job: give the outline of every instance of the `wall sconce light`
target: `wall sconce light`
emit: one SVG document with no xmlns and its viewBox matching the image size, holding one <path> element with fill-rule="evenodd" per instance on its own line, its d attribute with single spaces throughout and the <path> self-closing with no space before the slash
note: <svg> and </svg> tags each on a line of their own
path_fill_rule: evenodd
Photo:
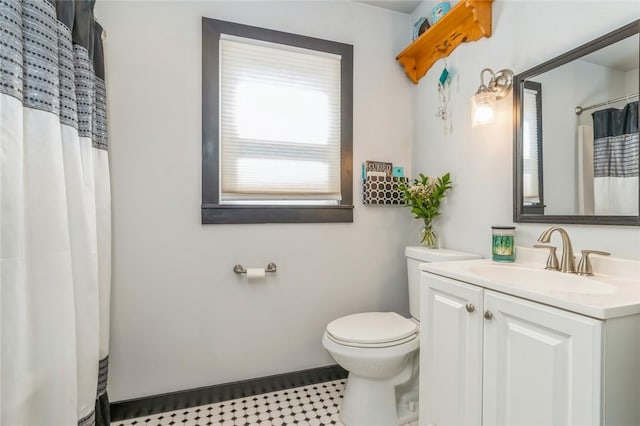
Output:
<svg viewBox="0 0 640 426">
<path fill-rule="evenodd" d="M 514 74 L 511 70 L 505 69 L 499 71 L 495 74 L 490 68 L 486 68 L 481 71 L 481 84 L 472 99 L 472 127 L 490 124 L 494 122 L 494 105 L 495 101 L 503 98 L 508 95 L 512 87 Z M 483 76 L 486 71 L 492 75 L 488 85 L 485 85 Z"/>
</svg>

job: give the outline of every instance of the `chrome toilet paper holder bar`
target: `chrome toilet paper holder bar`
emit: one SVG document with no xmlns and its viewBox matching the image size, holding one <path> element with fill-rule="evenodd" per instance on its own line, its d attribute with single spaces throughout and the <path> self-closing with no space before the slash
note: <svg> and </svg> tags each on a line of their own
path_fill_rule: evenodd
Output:
<svg viewBox="0 0 640 426">
<path fill-rule="evenodd" d="M 241 264 L 237 264 L 233 267 L 233 271 L 237 274 L 242 274 L 247 272 L 246 268 L 244 268 Z M 277 267 L 275 263 L 271 262 L 266 266 L 265 271 L 266 272 L 275 272 L 277 271 Z"/>
</svg>

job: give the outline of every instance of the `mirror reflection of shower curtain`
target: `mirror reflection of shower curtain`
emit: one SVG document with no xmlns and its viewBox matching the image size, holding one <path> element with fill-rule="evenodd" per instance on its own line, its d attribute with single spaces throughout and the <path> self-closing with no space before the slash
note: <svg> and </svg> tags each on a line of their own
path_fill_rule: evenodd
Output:
<svg viewBox="0 0 640 426">
<path fill-rule="evenodd" d="M 579 125 L 578 128 L 578 208 L 578 214 L 583 215 L 594 215 L 594 187 L 593 140 L 593 127 L 589 125 Z"/>
<path fill-rule="evenodd" d="M 638 215 L 639 197 L 639 169 L 638 158 L 639 146 L 638 123 L 638 101 L 627 104 L 623 109 L 610 108 L 592 113 L 594 125 L 594 187 L 595 215 Z"/>
</svg>

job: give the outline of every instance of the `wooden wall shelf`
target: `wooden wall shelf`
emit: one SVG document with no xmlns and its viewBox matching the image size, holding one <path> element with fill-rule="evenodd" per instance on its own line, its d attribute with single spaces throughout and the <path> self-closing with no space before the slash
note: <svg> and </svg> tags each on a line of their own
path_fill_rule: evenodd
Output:
<svg viewBox="0 0 640 426">
<path fill-rule="evenodd" d="M 461 0 L 453 8 L 400 53 L 396 58 L 404 68 L 407 75 L 414 84 L 418 82 L 438 59 L 449 56 L 454 49 L 464 42 L 475 41 L 483 37 L 490 37 L 492 33 L 492 6 L 493 0 Z"/>
</svg>

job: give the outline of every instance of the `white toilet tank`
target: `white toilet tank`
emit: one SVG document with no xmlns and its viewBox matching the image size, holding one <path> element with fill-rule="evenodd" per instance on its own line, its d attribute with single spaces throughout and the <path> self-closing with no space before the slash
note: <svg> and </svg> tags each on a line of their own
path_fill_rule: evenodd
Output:
<svg viewBox="0 0 640 426">
<path fill-rule="evenodd" d="M 407 246 L 405 249 L 405 255 L 407 259 L 407 266 L 409 297 L 410 311 L 411 317 L 420 321 L 420 273 L 419 264 L 424 263 L 477 259 L 482 258 L 479 255 L 465 252 L 448 249 L 432 249 L 422 246 Z"/>
</svg>

